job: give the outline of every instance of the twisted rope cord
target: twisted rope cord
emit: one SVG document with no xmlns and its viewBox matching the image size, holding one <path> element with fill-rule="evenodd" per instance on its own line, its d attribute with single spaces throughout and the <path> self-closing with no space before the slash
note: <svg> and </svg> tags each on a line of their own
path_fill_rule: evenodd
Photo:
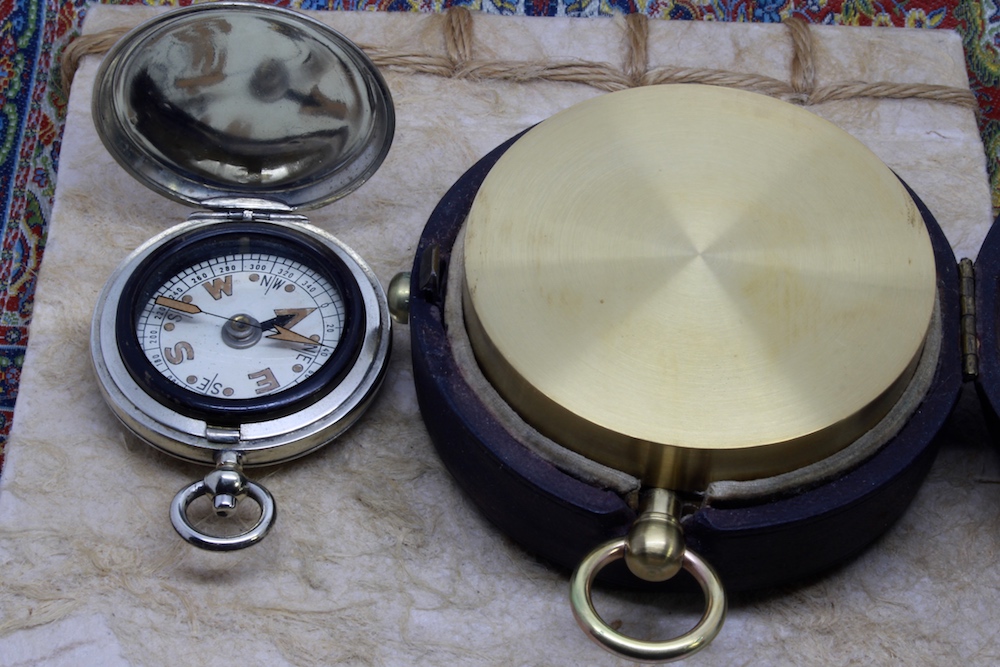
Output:
<svg viewBox="0 0 1000 667">
<path fill-rule="evenodd" d="M 116 28 L 94 34 L 80 36 L 69 43 L 62 53 L 60 73 L 62 89 L 68 96 L 73 79 L 82 59 L 87 55 L 106 53 L 128 30 L 123 28 Z"/>
<path fill-rule="evenodd" d="M 631 86 L 641 86 L 648 69 L 648 58 L 649 30 L 647 16 L 640 14 L 631 14 L 626 17 L 625 25 L 626 29 L 626 57 L 624 67 L 624 72 Z"/>
<path fill-rule="evenodd" d="M 672 83 L 696 83 L 749 90 L 803 105 L 862 98 L 891 99 L 921 99 L 976 109 L 978 104 L 971 90 L 943 85 L 850 81 L 817 86 L 813 34 L 807 22 L 795 17 L 783 21 L 792 41 L 791 81 L 787 82 L 763 75 L 705 68 L 675 67 L 648 67 L 648 18 L 640 14 L 629 14 L 625 20 L 625 58 L 621 67 L 583 60 L 551 61 L 513 61 L 476 58 L 472 14 L 466 7 L 452 7 L 445 13 L 443 36 L 446 55 L 398 52 L 375 46 L 362 46 L 377 67 L 390 70 L 460 79 L 524 82 L 551 81 L 578 83 L 609 92 L 639 86 Z M 62 88 L 67 92 L 81 60 L 86 55 L 105 53 L 128 30 L 113 29 L 77 38 L 62 52 Z"/>
<path fill-rule="evenodd" d="M 783 23 L 788 29 L 793 45 L 793 55 L 791 63 L 791 86 L 795 93 L 808 96 L 815 88 L 816 70 L 813 57 L 814 53 L 814 44 L 811 30 L 806 22 L 797 18 L 790 18 Z"/>
</svg>

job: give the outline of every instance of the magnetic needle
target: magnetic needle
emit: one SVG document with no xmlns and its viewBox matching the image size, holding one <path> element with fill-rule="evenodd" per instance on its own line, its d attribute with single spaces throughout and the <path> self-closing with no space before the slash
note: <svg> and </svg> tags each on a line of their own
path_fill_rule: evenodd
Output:
<svg viewBox="0 0 1000 667">
<path fill-rule="evenodd" d="M 357 254 L 334 237 L 310 225 L 297 211 L 326 204 L 358 188 L 382 163 L 393 137 L 394 115 L 390 94 L 377 70 L 358 47 L 324 25 L 293 12 L 258 5 L 225 3 L 184 8 L 142 25 L 121 39 L 105 60 L 96 78 L 93 114 L 100 137 L 114 158 L 140 181 L 165 196 L 205 208 L 136 249 L 111 276 L 97 302 L 91 338 L 93 360 L 104 395 L 115 414 L 132 431 L 156 448 L 187 460 L 216 465 L 216 469 L 175 496 L 170 519 L 183 538 L 198 546 L 218 550 L 238 549 L 259 541 L 274 522 L 274 502 L 267 490 L 243 476 L 242 467 L 280 462 L 308 453 L 338 436 L 365 411 L 382 381 L 392 343 L 386 297 L 374 273 Z M 201 495 L 210 495 L 217 513 L 226 517 L 247 494 L 260 506 L 260 518 L 249 531 L 223 537 L 200 531 L 187 514 L 188 505 Z"/>
</svg>

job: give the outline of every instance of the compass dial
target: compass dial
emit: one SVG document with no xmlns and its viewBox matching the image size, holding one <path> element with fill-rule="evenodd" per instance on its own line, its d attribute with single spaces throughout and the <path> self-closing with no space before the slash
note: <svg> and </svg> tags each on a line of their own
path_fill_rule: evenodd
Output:
<svg viewBox="0 0 1000 667">
<path fill-rule="evenodd" d="M 306 407 L 341 378 L 357 355 L 362 338 L 364 312 L 355 282 L 337 254 L 290 229 L 255 224 L 223 223 L 177 237 L 146 258 L 129 279 L 119 306 L 118 335 L 123 361 L 136 382 L 160 403 L 213 424 L 229 424 L 273 418 Z"/>
<path fill-rule="evenodd" d="M 194 392 L 230 399 L 249 399 L 281 391 L 308 379 L 329 359 L 340 341 L 345 315 L 344 298 L 327 278 L 303 263 L 280 255 L 249 252 L 215 257 L 186 268 L 169 279 L 145 305 L 137 321 L 136 334 L 145 356 L 165 378 Z"/>
</svg>

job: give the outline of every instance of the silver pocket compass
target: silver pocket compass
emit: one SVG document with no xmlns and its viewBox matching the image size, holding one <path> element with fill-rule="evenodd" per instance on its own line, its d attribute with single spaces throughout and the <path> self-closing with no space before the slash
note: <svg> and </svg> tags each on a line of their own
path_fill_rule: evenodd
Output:
<svg viewBox="0 0 1000 667">
<path fill-rule="evenodd" d="M 243 467 L 276 463 L 301 456 L 331 441 L 357 420 L 371 402 L 383 378 L 392 342 L 386 296 L 373 272 L 357 254 L 334 237 L 308 224 L 299 211 L 324 205 L 355 190 L 378 168 L 390 147 L 395 117 L 389 92 L 377 69 L 357 46 L 323 24 L 285 9 L 241 3 L 216 3 L 173 11 L 136 28 L 113 47 L 96 76 L 93 114 L 98 133 L 110 153 L 134 177 L 158 193 L 203 209 L 137 248 L 113 273 L 99 297 L 92 324 L 91 349 L 97 377 L 110 407 L 127 428 L 154 447 L 189 461 L 215 465 L 213 472 L 179 492 L 171 505 L 171 521 L 180 535 L 194 545 L 215 550 L 240 549 L 261 540 L 275 520 L 274 502 L 268 490 L 243 476 Z M 247 495 L 260 506 L 260 517 L 248 531 L 220 536 L 201 531 L 187 514 L 190 503 L 207 494 L 219 515 L 228 516 Z"/>
</svg>

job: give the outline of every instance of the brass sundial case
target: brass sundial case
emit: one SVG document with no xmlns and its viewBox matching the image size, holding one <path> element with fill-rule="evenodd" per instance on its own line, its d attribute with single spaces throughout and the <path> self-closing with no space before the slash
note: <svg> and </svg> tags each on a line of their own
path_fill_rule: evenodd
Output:
<svg viewBox="0 0 1000 667">
<path fill-rule="evenodd" d="M 424 230 L 412 275 L 396 284 L 389 299 L 402 304 L 408 288 L 416 383 L 425 422 L 446 465 L 489 517 L 518 540 L 558 562 L 577 566 L 570 586 L 574 613 L 585 632 L 608 650 L 636 660 L 676 659 L 702 649 L 720 630 L 726 607 L 724 584 L 710 563 L 721 559 L 730 574 L 741 557 L 765 574 L 748 580 L 775 581 L 847 558 L 883 530 L 929 463 L 924 436 L 896 437 L 914 424 L 929 432 L 918 407 L 940 379 L 939 360 L 949 340 L 942 317 L 954 298 L 937 290 L 947 243 L 933 219 L 895 174 L 860 142 L 819 116 L 769 97 L 714 86 L 650 86 L 596 97 L 555 115 L 498 148 L 466 173 L 442 200 Z M 598 573 L 619 558 L 639 580 L 663 582 L 685 568 L 701 586 L 707 601 L 703 619 L 688 634 L 663 642 L 639 641 L 619 633 L 599 618 L 589 592 Z M 715 506 L 717 488 L 740 488 Z"/>
<path fill-rule="evenodd" d="M 915 204 L 898 178 L 867 148 L 832 124 L 798 108 L 766 97 L 709 87 L 649 87 L 593 99 L 545 121 L 516 142 L 493 167 L 478 192 L 466 222 L 464 315 L 478 363 L 502 396 L 536 429 L 583 455 L 641 478 L 647 485 L 695 491 L 719 479 L 751 479 L 783 473 L 823 459 L 867 432 L 898 400 L 917 364 L 934 308 L 936 274 L 929 236 Z"/>
</svg>

